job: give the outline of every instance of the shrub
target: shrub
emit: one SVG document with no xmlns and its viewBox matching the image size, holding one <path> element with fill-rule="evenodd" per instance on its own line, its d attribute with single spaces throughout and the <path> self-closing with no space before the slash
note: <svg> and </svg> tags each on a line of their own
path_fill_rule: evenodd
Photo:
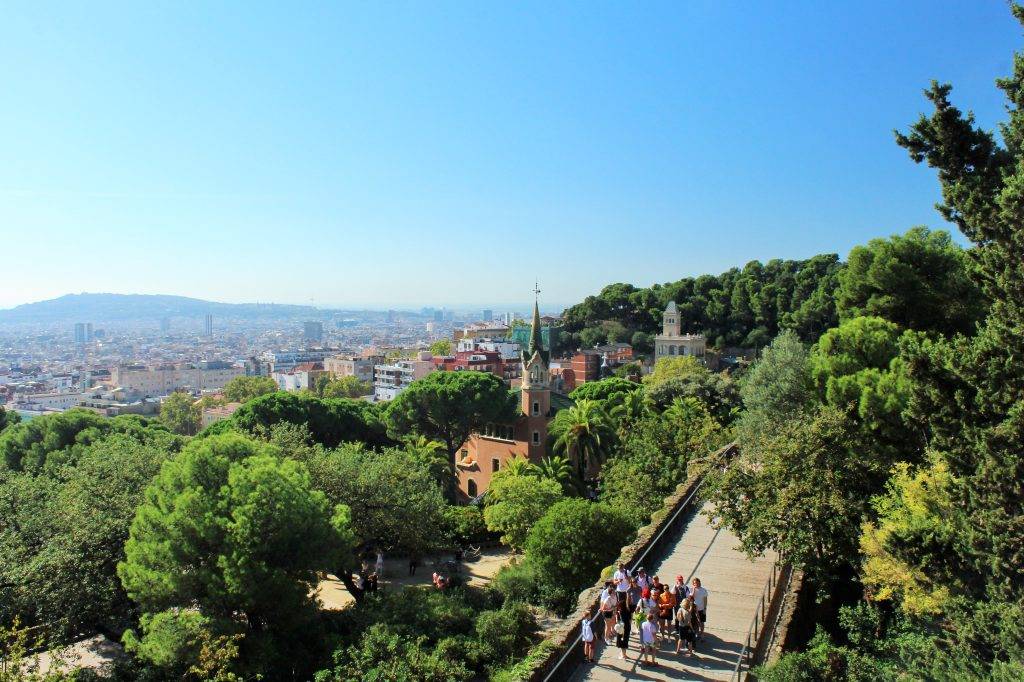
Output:
<svg viewBox="0 0 1024 682">
<path fill-rule="evenodd" d="M 544 602 L 557 611 L 565 614 L 574 603 L 579 592 L 594 583 L 602 568 L 612 562 L 619 554 L 622 547 L 631 541 L 635 533 L 627 518 L 618 511 L 605 504 L 596 504 L 574 497 L 555 504 L 532 528 L 526 542 L 527 560 L 536 567 L 539 586 Z"/>
<path fill-rule="evenodd" d="M 508 601 L 501 609 L 480 613 L 475 624 L 475 631 L 481 644 L 489 654 L 488 658 L 493 661 L 500 662 L 522 655 L 527 649 L 537 631 L 537 624 L 533 613 L 525 603 Z"/>
<path fill-rule="evenodd" d="M 466 506 L 457 506 L 451 505 L 445 509 L 445 519 L 449 536 L 453 544 L 463 546 L 473 544 L 479 544 L 488 540 L 492 537 L 486 526 L 481 508 L 472 505 Z"/>
<path fill-rule="evenodd" d="M 386 680 L 398 682 L 454 682 L 471 679 L 472 674 L 461 661 L 445 658 L 437 650 L 429 651 L 423 640 L 401 635 L 387 625 L 379 623 L 370 627 L 357 644 L 334 651 L 334 668 L 319 671 L 315 677 L 316 682 L 347 682 L 351 680 Z"/>
<path fill-rule="evenodd" d="M 532 648 L 523 660 L 506 666 L 500 669 L 493 671 L 490 677 L 490 682 L 525 682 L 531 678 L 535 668 L 548 658 L 557 645 L 550 639 L 545 639 Z"/>
<path fill-rule="evenodd" d="M 538 572 L 536 566 L 527 560 L 510 564 L 504 567 L 496 574 L 491 583 L 490 588 L 500 593 L 506 600 L 533 603 L 538 603 L 541 597 Z"/>
</svg>

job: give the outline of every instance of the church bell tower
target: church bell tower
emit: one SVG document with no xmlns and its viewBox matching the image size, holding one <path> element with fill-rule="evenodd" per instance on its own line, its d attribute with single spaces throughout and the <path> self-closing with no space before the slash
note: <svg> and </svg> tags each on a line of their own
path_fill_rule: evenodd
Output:
<svg viewBox="0 0 1024 682">
<path fill-rule="evenodd" d="M 537 462 L 546 454 L 547 427 L 551 406 L 549 360 L 549 350 L 544 349 L 539 310 L 539 288 L 535 285 L 535 301 L 529 347 L 521 351 L 522 365 L 521 408 L 526 417 L 527 437 L 530 461 Z"/>
</svg>

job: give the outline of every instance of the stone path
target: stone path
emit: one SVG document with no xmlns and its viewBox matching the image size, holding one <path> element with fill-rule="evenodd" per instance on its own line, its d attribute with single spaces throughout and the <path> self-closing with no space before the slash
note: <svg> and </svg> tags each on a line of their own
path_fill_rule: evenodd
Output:
<svg viewBox="0 0 1024 682">
<path fill-rule="evenodd" d="M 665 583 L 671 584 L 677 575 L 684 575 L 688 585 L 693 577 L 698 577 L 709 592 L 707 625 L 703 641 L 697 644 L 694 658 L 674 654 L 675 641 L 664 641 L 657 657 L 658 666 L 640 665 L 637 631 L 632 631 L 627 660 L 619 660 L 619 649 L 599 643 L 596 664 L 582 664 L 571 679 L 576 681 L 591 680 L 597 681 L 631 679 L 636 680 L 729 680 L 776 558 L 773 552 L 752 562 L 739 550 L 737 538 L 727 529 L 715 530 L 703 514 L 694 514 L 681 537 L 662 562 L 652 562 L 645 567 L 650 575 L 656 575 Z"/>
</svg>

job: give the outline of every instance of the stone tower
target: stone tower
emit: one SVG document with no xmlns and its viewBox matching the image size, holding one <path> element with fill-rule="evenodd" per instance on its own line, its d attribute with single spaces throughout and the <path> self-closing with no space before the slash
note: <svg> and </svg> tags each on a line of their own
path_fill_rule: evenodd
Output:
<svg viewBox="0 0 1024 682">
<path fill-rule="evenodd" d="M 535 302 L 529 346 L 521 352 L 522 366 L 521 409 L 526 418 L 526 430 L 525 437 L 527 441 L 530 461 L 537 462 L 546 454 L 547 428 L 551 406 L 551 398 L 549 364 L 549 351 L 543 347 L 538 299 L 539 289 L 535 287 Z"/>
<path fill-rule="evenodd" d="M 677 337 L 681 336 L 681 318 L 675 301 L 670 301 L 667 306 L 663 314 L 663 336 L 670 337 Z"/>
</svg>

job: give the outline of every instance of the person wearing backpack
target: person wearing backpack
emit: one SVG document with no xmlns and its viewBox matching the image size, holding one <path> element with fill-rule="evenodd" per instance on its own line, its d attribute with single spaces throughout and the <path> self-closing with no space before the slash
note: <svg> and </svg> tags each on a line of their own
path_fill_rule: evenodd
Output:
<svg viewBox="0 0 1024 682">
<path fill-rule="evenodd" d="M 676 647 L 675 651 L 678 655 L 685 641 L 687 648 L 687 656 L 693 656 L 696 637 L 696 633 L 694 627 L 696 621 L 699 617 L 697 613 L 692 599 L 688 597 L 683 599 L 676 613 L 676 627 L 679 638 Z"/>
<path fill-rule="evenodd" d="M 583 644 L 584 657 L 586 662 L 593 663 L 595 659 L 594 657 L 595 645 L 595 636 L 592 628 L 591 619 L 591 612 L 587 609 L 583 615 L 581 622 L 581 637 Z"/>
</svg>

